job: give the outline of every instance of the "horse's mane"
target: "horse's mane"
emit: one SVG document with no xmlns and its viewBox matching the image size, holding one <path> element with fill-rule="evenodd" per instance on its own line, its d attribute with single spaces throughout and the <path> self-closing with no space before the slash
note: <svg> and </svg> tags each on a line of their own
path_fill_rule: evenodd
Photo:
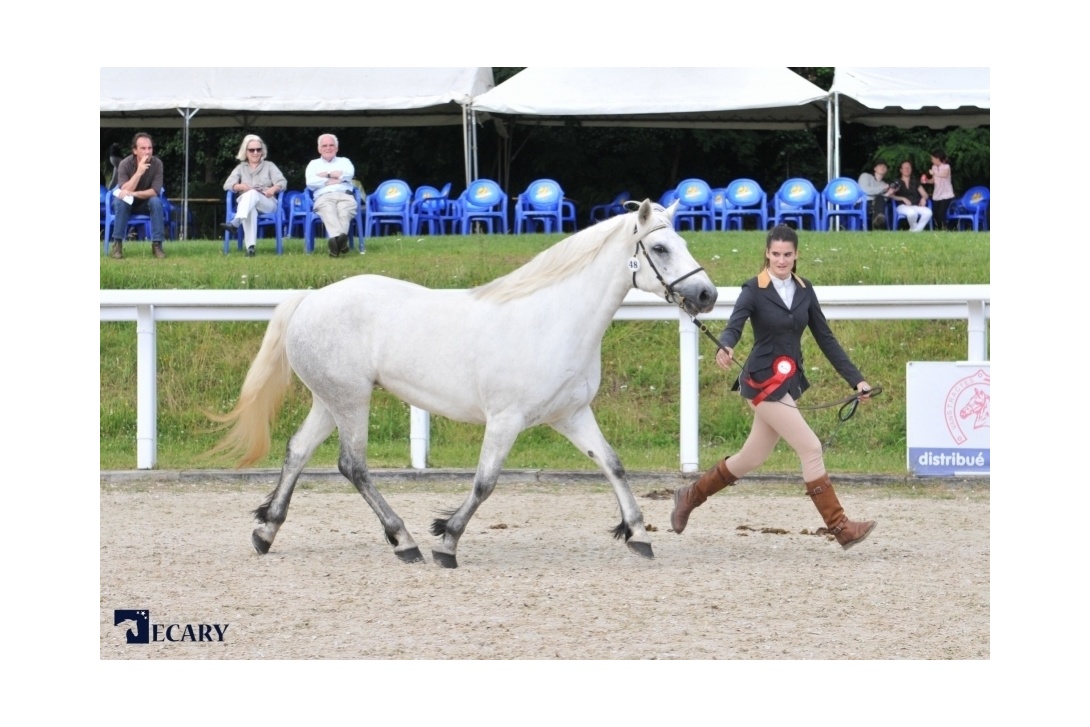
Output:
<svg viewBox="0 0 1090 727">
<path fill-rule="evenodd" d="M 621 226 L 628 215 L 619 215 L 576 233 L 541 252 L 528 262 L 510 273 L 474 289 L 472 293 L 477 299 L 502 302 L 523 297 L 541 289 L 589 265 L 601 250 L 605 241 Z"/>
</svg>

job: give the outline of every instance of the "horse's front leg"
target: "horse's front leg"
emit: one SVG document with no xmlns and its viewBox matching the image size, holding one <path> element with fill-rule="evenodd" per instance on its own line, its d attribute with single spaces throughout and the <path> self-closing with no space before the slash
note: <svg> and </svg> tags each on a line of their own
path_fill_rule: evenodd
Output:
<svg viewBox="0 0 1090 727">
<path fill-rule="evenodd" d="M 606 440 L 590 407 L 586 406 L 566 419 L 552 423 L 553 427 L 597 463 L 612 484 L 622 515 L 622 521 L 612 532 L 615 538 L 624 538 L 627 545 L 632 551 L 646 558 L 654 558 L 650 539 L 644 524 L 642 513 L 627 481 L 624 467 L 613 449 Z"/>
<path fill-rule="evenodd" d="M 387 542 L 394 546 L 394 553 L 402 562 L 411 563 L 421 562 L 425 559 L 402 519 L 379 492 L 370 478 L 366 457 L 368 441 L 368 406 L 362 406 L 349 415 L 342 416 L 340 427 L 341 448 L 338 463 L 338 470 L 351 481 L 379 519 Z"/>
<path fill-rule="evenodd" d="M 432 551 L 434 563 L 446 568 L 457 568 L 456 552 L 459 541 L 475 511 L 493 491 L 506 457 L 523 427 L 521 421 L 496 421 L 490 420 L 486 427 L 472 490 L 461 506 L 445 518 L 434 519 L 431 529 L 432 534 L 440 537 L 441 541 Z"/>
</svg>

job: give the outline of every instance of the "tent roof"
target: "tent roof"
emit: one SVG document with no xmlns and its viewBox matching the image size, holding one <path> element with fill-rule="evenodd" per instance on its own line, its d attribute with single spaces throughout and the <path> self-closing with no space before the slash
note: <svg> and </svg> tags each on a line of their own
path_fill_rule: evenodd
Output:
<svg viewBox="0 0 1090 727">
<path fill-rule="evenodd" d="M 990 124 L 990 68 L 854 68 L 836 67 L 831 92 L 839 95 L 840 118 L 844 121 L 873 126 L 892 126 L 904 128 L 920 125 L 935 128 L 950 126 L 980 126 Z"/>
<path fill-rule="evenodd" d="M 179 126 L 181 117 L 177 109 L 200 109 L 189 123 L 193 127 L 250 126 L 259 118 L 267 125 L 290 126 L 338 125 L 343 126 L 374 126 L 462 124 L 462 106 L 494 85 L 491 66 L 466 68 L 102 68 L 100 91 L 100 121 L 103 126 Z"/>
<path fill-rule="evenodd" d="M 786 68 L 559 68 L 530 67 L 472 100 L 473 110 L 508 117 L 519 123 L 557 124 L 574 123 L 586 126 L 618 126 L 760 129 L 792 129 L 827 123 L 826 92 Z"/>
</svg>

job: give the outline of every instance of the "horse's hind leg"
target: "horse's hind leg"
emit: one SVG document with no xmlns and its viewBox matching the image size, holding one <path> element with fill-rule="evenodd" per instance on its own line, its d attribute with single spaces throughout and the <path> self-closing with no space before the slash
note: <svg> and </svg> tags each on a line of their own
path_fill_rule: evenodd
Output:
<svg viewBox="0 0 1090 727">
<path fill-rule="evenodd" d="M 622 513 L 622 522 L 612 531 L 615 538 L 624 537 L 627 545 L 632 551 L 644 557 L 654 558 L 649 535 L 645 528 L 642 513 L 627 482 L 625 470 L 616 453 L 606 440 L 599 427 L 589 405 L 566 419 L 552 424 L 553 428 L 566 437 L 581 451 L 588 455 L 603 471 L 612 485 Z"/>
<path fill-rule="evenodd" d="M 368 442 L 368 421 L 369 403 L 365 402 L 362 407 L 355 409 L 347 419 L 340 424 L 341 447 L 338 463 L 339 471 L 352 482 L 379 519 L 388 542 L 394 546 L 395 555 L 404 562 L 410 563 L 424 561 L 421 551 L 408 531 L 402 519 L 390 506 L 374 486 L 370 478 L 366 460 L 366 450 Z"/>
<path fill-rule="evenodd" d="M 521 423 L 489 421 L 485 433 L 472 491 L 460 507 L 446 518 L 435 518 L 431 530 L 432 534 L 441 537 L 441 542 L 431 551 L 436 564 L 446 568 L 457 568 L 456 554 L 459 540 L 473 515 L 480 505 L 493 491 L 503 464 L 521 429 Z"/>
<path fill-rule="evenodd" d="M 252 543 L 259 554 L 267 554 L 279 528 L 285 520 L 293 491 L 298 478 L 303 468 L 313 455 L 318 446 L 331 434 L 336 424 L 325 405 L 315 397 L 311 410 L 303 423 L 288 442 L 285 458 L 276 488 L 253 513 L 258 523 L 252 534 Z"/>
</svg>

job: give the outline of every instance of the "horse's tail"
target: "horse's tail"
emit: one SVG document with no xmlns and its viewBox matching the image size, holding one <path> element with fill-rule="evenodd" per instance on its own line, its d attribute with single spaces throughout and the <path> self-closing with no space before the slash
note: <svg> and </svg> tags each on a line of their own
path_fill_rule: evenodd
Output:
<svg viewBox="0 0 1090 727">
<path fill-rule="evenodd" d="M 236 405 L 229 413 L 221 415 L 209 415 L 213 420 L 230 426 L 228 433 L 208 454 L 224 453 L 237 458 L 236 468 L 248 466 L 262 458 L 269 452 L 271 440 L 270 425 L 276 415 L 290 385 L 292 371 L 286 354 L 285 334 L 289 321 L 306 294 L 301 294 L 278 304 L 266 330 L 261 347 L 247 373 Z"/>
</svg>

